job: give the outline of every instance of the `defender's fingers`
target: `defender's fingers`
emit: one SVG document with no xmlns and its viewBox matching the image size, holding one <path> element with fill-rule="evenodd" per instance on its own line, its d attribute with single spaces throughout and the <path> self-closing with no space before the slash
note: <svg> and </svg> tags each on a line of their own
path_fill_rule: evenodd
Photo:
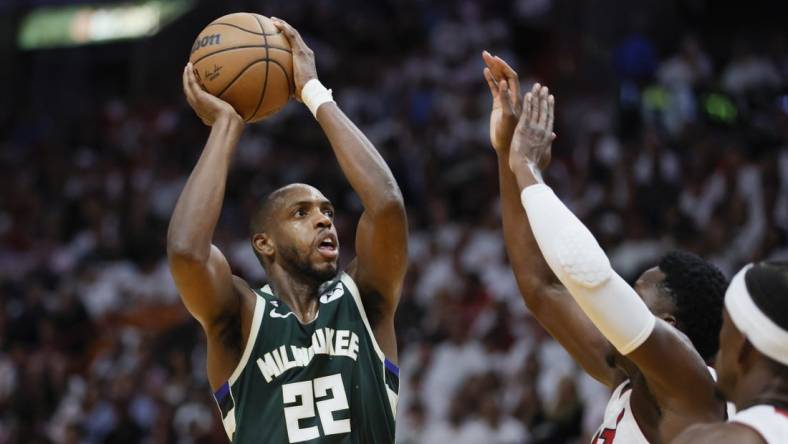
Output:
<svg viewBox="0 0 788 444">
<path fill-rule="evenodd" d="M 533 85 L 530 93 L 531 103 L 531 112 L 529 118 L 530 124 L 534 126 L 538 124 L 540 108 L 539 107 L 539 93 L 541 86 L 538 82 Z"/>
<path fill-rule="evenodd" d="M 532 103 L 533 96 L 531 92 L 525 94 L 523 101 L 523 108 L 521 118 L 525 120 L 525 123 L 530 123 L 532 117 L 531 116 L 533 109 Z"/>
<path fill-rule="evenodd" d="M 500 93 L 501 98 L 504 103 L 503 109 L 506 114 L 511 114 L 511 105 L 510 107 L 511 99 L 510 91 L 506 81 L 501 79 L 498 84 L 498 89 Z"/>
<path fill-rule="evenodd" d="M 489 67 L 493 64 L 494 60 L 494 57 L 486 50 L 482 52 L 482 57 L 484 62 L 487 67 Z"/>
<path fill-rule="evenodd" d="M 489 68 L 484 68 L 483 73 L 484 77 L 486 81 L 494 98 L 497 98 L 499 94 L 497 83 L 494 78 Z"/>
<path fill-rule="evenodd" d="M 555 133 L 553 133 L 554 124 L 554 120 L 555 100 L 553 95 L 549 95 L 547 101 L 547 126 L 546 131 L 552 134 L 552 139 L 555 139 Z"/>
<path fill-rule="evenodd" d="M 528 115 L 530 111 L 531 107 L 530 105 L 531 101 L 530 93 L 526 93 L 523 99 L 524 106 L 519 118 L 515 131 L 521 133 L 525 131 L 529 124 L 530 119 Z"/>
<path fill-rule="evenodd" d="M 540 90 L 539 99 L 540 116 L 538 122 L 540 128 L 544 128 L 547 126 L 548 112 L 548 87 L 545 86 Z"/>
<path fill-rule="evenodd" d="M 517 72 L 503 59 L 498 56 L 495 56 L 495 59 L 501 67 L 504 77 L 506 78 L 509 85 L 509 89 L 513 92 L 514 96 L 520 98 L 520 89 L 519 76 Z"/>
</svg>

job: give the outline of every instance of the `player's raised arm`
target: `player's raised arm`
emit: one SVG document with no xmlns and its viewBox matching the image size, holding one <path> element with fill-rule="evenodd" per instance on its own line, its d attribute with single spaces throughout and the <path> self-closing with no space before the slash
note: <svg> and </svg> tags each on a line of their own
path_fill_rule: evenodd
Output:
<svg viewBox="0 0 788 444">
<path fill-rule="evenodd" d="M 383 351 L 391 360 L 397 356 L 393 321 L 407 265 L 407 224 L 406 213 L 401 192 L 387 164 L 370 141 L 340 109 L 332 99 L 330 91 L 325 89 L 317 79 L 313 52 L 306 45 L 297 31 L 284 21 L 275 18 L 274 24 L 281 29 L 290 41 L 293 51 L 294 77 L 296 94 L 310 109 L 320 124 L 330 143 L 342 170 L 363 204 L 364 211 L 357 228 L 355 247 L 357 255 L 355 262 L 350 268 L 350 272 L 360 288 L 367 310 L 377 321 L 373 328 Z"/>
<path fill-rule="evenodd" d="M 590 232 L 539 178 L 538 166 L 549 153 L 547 145 L 527 143 L 527 128 L 550 119 L 550 98 L 545 90 L 536 96 L 527 95 L 523 112 L 518 123 L 510 153 L 509 162 L 521 192 L 521 200 L 535 238 L 546 262 L 588 317 L 613 346 L 635 364 L 644 376 L 652 394 L 663 411 L 668 409 L 699 421 L 721 419 L 724 407 L 714 396 L 713 381 L 707 367 L 689 340 L 676 329 L 654 315 L 635 291 L 612 268 L 606 255 Z"/>
<path fill-rule="evenodd" d="M 234 290 L 233 279 L 228 263 L 218 248 L 212 245 L 212 238 L 221 210 L 229 166 L 237 143 L 243 129 L 243 121 L 230 105 L 209 94 L 201 89 L 189 64 L 183 71 L 183 86 L 188 102 L 203 122 L 211 127 L 210 135 L 200 157 L 179 198 L 170 221 L 167 237 L 167 251 L 170 268 L 181 297 L 188 310 L 202 325 L 210 339 L 212 331 L 221 327 L 218 322 L 239 311 L 239 297 Z"/>
<path fill-rule="evenodd" d="M 498 158 L 500 197 L 503 229 L 506 249 L 522 296 L 528 308 L 540 323 L 573 357 L 590 375 L 604 384 L 611 387 L 623 376 L 606 362 L 611 346 L 584 314 L 545 262 L 539 249 L 520 201 L 517 183 L 508 163 L 510 146 L 522 107 L 518 75 L 506 62 L 499 57 L 483 52 L 485 65 L 484 76 L 489 85 L 493 100 L 490 125 L 491 142 Z M 548 150 L 555 136 L 551 130 L 553 117 L 551 100 L 551 112 L 541 125 L 523 128 L 527 133 L 522 141 L 546 146 Z M 541 91 L 541 87 L 536 83 L 534 92 Z"/>
</svg>

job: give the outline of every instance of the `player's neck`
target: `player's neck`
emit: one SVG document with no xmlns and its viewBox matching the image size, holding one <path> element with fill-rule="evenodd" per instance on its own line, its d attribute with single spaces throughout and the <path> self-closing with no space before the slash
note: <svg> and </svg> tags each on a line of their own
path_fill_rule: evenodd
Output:
<svg viewBox="0 0 788 444">
<path fill-rule="evenodd" d="M 274 267 L 269 275 L 269 283 L 277 296 L 288 305 L 288 306 L 303 323 L 311 322 L 315 317 L 318 309 L 318 290 L 322 282 L 317 282 L 305 276 L 299 276 L 277 267 Z"/>
<path fill-rule="evenodd" d="M 733 400 L 738 410 L 741 410 L 759 404 L 773 404 L 788 405 L 788 379 L 784 375 L 775 373 L 771 367 L 765 364 L 759 364 L 752 369 L 740 383 L 741 389 L 737 391 L 736 399 Z"/>
</svg>

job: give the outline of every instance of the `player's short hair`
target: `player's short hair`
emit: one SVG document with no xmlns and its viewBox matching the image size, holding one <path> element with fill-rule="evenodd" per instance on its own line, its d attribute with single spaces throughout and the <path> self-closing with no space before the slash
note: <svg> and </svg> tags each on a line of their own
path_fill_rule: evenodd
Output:
<svg viewBox="0 0 788 444">
<path fill-rule="evenodd" d="M 687 335 L 702 358 L 707 362 L 714 357 L 719 347 L 719 334 L 721 327 L 725 293 L 728 283 L 721 271 L 715 266 L 696 255 L 687 252 L 675 251 L 667 254 L 660 260 L 659 268 L 666 275 L 662 285 L 676 306 L 675 316 L 677 321 L 677 327 Z"/>
<path fill-rule="evenodd" d="M 302 184 L 294 183 L 279 188 L 271 192 L 259 201 L 252 215 L 249 228 L 251 236 L 258 233 L 266 232 L 268 228 L 267 224 L 272 218 L 273 214 L 282 202 L 282 199 L 291 189 Z"/>
</svg>

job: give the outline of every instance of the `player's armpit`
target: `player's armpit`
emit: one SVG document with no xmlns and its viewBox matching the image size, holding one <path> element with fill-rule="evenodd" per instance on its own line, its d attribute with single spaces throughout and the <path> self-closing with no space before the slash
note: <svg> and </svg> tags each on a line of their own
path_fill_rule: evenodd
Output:
<svg viewBox="0 0 788 444">
<path fill-rule="evenodd" d="M 687 429 L 671 442 L 671 444 L 766 444 L 759 434 L 746 426 L 732 422 L 727 423 L 697 424 Z"/>
<path fill-rule="evenodd" d="M 390 204 L 372 211 L 367 210 L 362 214 L 357 228 L 355 243 L 357 257 L 347 270 L 357 284 L 365 302 L 365 308 L 369 313 L 371 321 L 375 323 L 372 327 L 379 335 L 378 339 L 385 354 L 392 359 L 396 356 L 396 347 L 394 339 L 393 319 L 399 300 L 407 265 L 407 220 L 404 207 L 401 202 L 394 201 Z M 390 332 L 385 326 L 391 324 Z"/>
<path fill-rule="evenodd" d="M 724 419 L 726 405 L 715 396 L 714 381 L 705 363 L 698 354 L 689 339 L 661 319 L 657 319 L 655 326 L 648 338 L 627 356 L 641 371 L 651 392 L 662 410 L 670 410 L 683 415 L 691 415 L 699 421 L 719 421 Z"/>
</svg>

